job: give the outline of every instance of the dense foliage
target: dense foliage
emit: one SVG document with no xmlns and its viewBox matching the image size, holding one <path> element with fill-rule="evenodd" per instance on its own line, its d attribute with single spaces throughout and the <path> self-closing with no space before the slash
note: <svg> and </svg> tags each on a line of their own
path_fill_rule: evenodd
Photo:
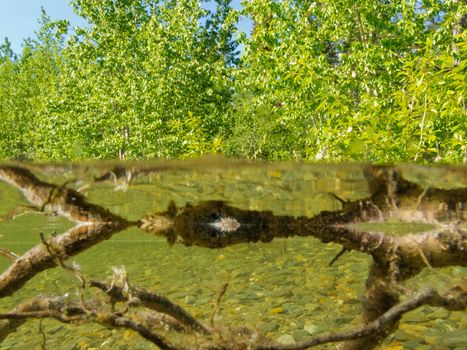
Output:
<svg viewBox="0 0 467 350">
<path fill-rule="evenodd" d="M 15 56 L 7 40 L 0 48 L 0 158 L 42 160 L 180 157 L 217 153 L 246 158 L 320 160 L 421 161 L 463 162 L 467 157 L 466 78 L 466 3 L 460 0 L 362 1 L 244 0 L 242 10 L 233 10 L 229 0 L 210 1 L 209 7 L 200 0 L 73 0 L 74 10 L 89 23 L 85 28 L 71 28 L 66 21 L 52 21 L 43 13 L 41 30 L 35 39 L 26 41 L 22 54 Z M 238 16 L 247 16 L 254 24 L 251 35 L 236 31 Z"/>
</svg>

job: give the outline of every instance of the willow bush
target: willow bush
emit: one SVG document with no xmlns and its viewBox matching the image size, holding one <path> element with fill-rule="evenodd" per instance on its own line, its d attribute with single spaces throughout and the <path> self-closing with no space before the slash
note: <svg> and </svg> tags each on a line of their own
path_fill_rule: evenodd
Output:
<svg viewBox="0 0 467 350">
<path fill-rule="evenodd" d="M 35 38 L 26 41 L 20 54 L 13 53 L 7 40 L 0 48 L 0 158 L 7 159 L 54 160 L 175 158 L 217 153 L 244 158 L 318 160 L 363 160 L 375 162 L 413 161 L 422 162 L 463 162 L 467 154 L 465 101 L 466 3 L 461 1 L 347 1 L 260 0 L 244 1 L 240 10 L 235 10 L 229 0 L 206 1 L 110 0 L 75 0 L 70 2 L 77 14 L 86 20 L 88 26 L 73 28 L 64 20 L 53 21 L 43 12 L 41 27 Z M 239 15 L 254 21 L 251 35 L 236 29 Z"/>
</svg>

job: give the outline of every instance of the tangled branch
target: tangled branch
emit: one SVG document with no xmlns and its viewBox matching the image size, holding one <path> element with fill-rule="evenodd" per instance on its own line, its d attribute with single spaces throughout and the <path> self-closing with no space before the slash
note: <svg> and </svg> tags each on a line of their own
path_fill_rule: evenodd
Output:
<svg viewBox="0 0 467 350">
<path fill-rule="evenodd" d="M 261 346 L 257 347 L 256 350 L 304 350 L 321 344 L 345 341 L 353 340 L 372 336 L 372 337 L 386 333 L 389 326 L 401 319 L 404 314 L 425 305 L 436 307 L 442 307 L 451 310 L 464 311 L 467 307 L 467 289 L 460 286 L 441 296 L 435 289 L 429 288 L 420 291 L 406 300 L 394 306 L 375 320 L 354 330 L 341 332 L 334 332 L 314 337 L 301 343 L 290 345 L 283 345 Z"/>
<path fill-rule="evenodd" d="M 402 315 L 423 305 L 428 305 L 453 310 L 466 310 L 466 286 L 459 286 L 444 295 L 429 287 L 401 301 L 406 293 L 403 283 L 426 267 L 432 268 L 455 265 L 467 266 L 467 233 L 460 223 L 464 222 L 467 189 L 448 190 L 425 188 L 404 179 L 399 169 L 387 167 L 366 167 L 365 174 L 370 192 L 369 197 L 353 201 L 345 201 L 334 195 L 343 208 L 332 212 L 324 211 L 313 217 L 276 216 L 270 211 L 243 210 L 219 201 L 209 201 L 177 208 L 173 202 L 166 211 L 149 215 L 138 221 L 130 221 L 112 213 L 103 207 L 89 202 L 82 194 L 63 185 L 55 185 L 41 181 L 29 170 L 17 167 L 0 166 L 0 180 L 19 188 L 27 199 L 38 211 L 61 215 L 75 222 L 76 226 L 58 236 L 42 237 L 42 242 L 18 258 L 8 250 L 0 249 L 0 254 L 12 260 L 10 267 L 0 275 L 0 297 L 10 295 L 18 290 L 29 280 L 42 271 L 59 265 L 72 271 L 64 261 L 130 226 L 137 226 L 147 233 L 166 236 L 170 244 L 178 243 L 211 248 L 220 248 L 243 242 L 269 242 L 274 239 L 295 236 L 313 236 L 325 243 L 332 242 L 340 244 L 343 248 L 331 264 L 344 252 L 352 250 L 370 254 L 373 258 L 363 299 L 363 325 L 353 330 L 324 334 L 294 345 L 280 345 L 267 338 L 253 336 L 256 332 L 247 328 L 229 329 L 207 327 L 185 310 L 162 295 L 130 284 L 124 270 L 117 271 L 111 283 L 86 279 L 75 271 L 82 284 L 81 289 L 96 287 L 108 297 L 108 302 L 86 301 L 82 292 L 79 301 L 71 301 L 63 297 L 39 297 L 19 305 L 9 312 L 0 314 L 0 342 L 30 318 L 53 318 L 63 323 L 94 322 L 113 328 L 130 329 L 162 349 L 179 349 L 154 330 L 155 323 L 161 322 L 171 330 L 196 334 L 200 342 L 195 349 L 220 349 L 299 350 L 330 342 L 344 342 L 342 348 L 347 350 L 372 349 L 397 327 Z M 397 218 L 403 221 L 420 221 L 435 224 L 436 228 L 429 232 L 399 236 L 394 236 L 358 229 L 353 224 L 361 222 L 379 222 L 390 218 Z M 129 186 L 132 178 L 124 168 L 117 168 L 94 181 L 117 181 L 121 176 Z M 225 291 L 224 287 L 218 297 L 213 317 L 219 309 Z M 115 308 L 116 303 L 124 303 L 125 307 L 122 311 Z M 137 308 L 142 308 L 145 312 L 136 312 Z"/>
</svg>

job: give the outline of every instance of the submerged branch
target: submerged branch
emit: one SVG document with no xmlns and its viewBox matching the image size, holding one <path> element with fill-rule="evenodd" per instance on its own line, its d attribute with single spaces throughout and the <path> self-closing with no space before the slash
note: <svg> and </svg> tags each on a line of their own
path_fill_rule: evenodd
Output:
<svg viewBox="0 0 467 350">
<path fill-rule="evenodd" d="M 49 297 L 39 297 L 20 305 L 10 312 L 0 314 L 0 340 L 4 339 L 7 335 L 14 332 L 28 319 L 47 318 L 53 318 L 63 323 L 77 322 L 95 322 L 110 328 L 119 328 L 130 329 L 137 332 L 140 336 L 163 349 L 171 350 L 182 349 L 184 347 L 170 344 L 165 338 L 156 333 L 151 329 L 156 325 L 153 316 L 147 313 L 138 315 L 143 322 L 138 321 L 131 316 L 120 312 L 109 312 L 104 309 L 111 309 L 114 301 L 110 300 L 107 305 L 105 304 L 98 307 L 99 303 L 92 301 L 85 306 L 81 303 L 74 303 L 66 297 Z M 304 350 L 321 344 L 339 342 L 378 337 L 384 338 L 391 329 L 394 323 L 399 321 L 404 314 L 425 305 L 453 310 L 462 311 L 467 308 L 467 289 L 463 286 L 458 286 L 443 295 L 431 288 L 422 290 L 394 306 L 373 321 L 368 323 L 353 330 L 323 334 L 297 344 L 287 345 L 276 344 L 261 336 L 251 345 L 250 349 L 261 350 Z M 227 349 L 225 342 L 225 337 L 234 339 L 241 333 L 245 335 L 255 333 L 251 330 L 245 329 L 240 331 L 233 329 L 216 330 L 224 335 L 217 340 L 208 336 L 212 333 L 205 333 L 204 345 L 198 345 L 195 349 L 204 349 L 217 350 Z M 114 288 L 98 281 L 92 281 L 89 286 L 94 286 L 111 295 L 115 295 L 123 300 L 128 299 L 119 295 L 120 291 L 108 292 Z M 141 302 L 141 306 L 151 308 L 152 304 Z M 131 291 L 141 291 L 141 288 L 132 287 Z M 178 309 L 187 314 L 180 306 L 176 305 Z M 192 327 L 196 333 L 200 330 Z"/>
<path fill-rule="evenodd" d="M 324 211 L 311 218 L 305 217 L 277 216 L 268 211 L 243 210 L 229 205 L 221 201 L 209 201 L 178 208 L 172 203 L 167 211 L 147 216 L 141 220 L 140 229 L 150 233 L 166 236 L 170 243 L 179 242 L 187 246 L 195 245 L 210 248 L 220 248 L 243 242 L 269 242 L 276 238 L 295 236 L 313 236 L 326 243 L 331 242 L 342 245 L 344 250 L 355 250 L 370 254 L 378 260 L 389 260 L 391 252 L 398 250 L 401 255 L 401 261 L 413 269 L 420 269 L 425 266 L 417 249 L 422 249 L 430 264 L 437 267 L 453 265 L 467 265 L 465 254 L 467 247 L 466 233 L 458 224 L 464 220 L 464 204 L 467 200 L 467 189 L 450 190 L 432 189 L 424 189 L 413 183 L 404 180 L 398 172 L 391 168 L 370 167 L 365 171 L 371 193 L 370 197 L 350 202 L 341 200 L 342 209 L 333 212 Z M 377 232 L 370 232 L 355 228 L 352 224 L 366 222 L 381 222 L 387 219 L 397 219 L 402 221 L 432 223 L 438 228 L 430 232 L 403 236 L 394 236 Z"/>
<path fill-rule="evenodd" d="M 0 297 L 9 295 L 22 287 L 24 283 L 41 271 L 57 266 L 57 260 L 63 261 L 109 238 L 114 234 L 128 227 L 136 224 L 110 212 L 105 208 L 88 202 L 82 194 L 68 188 L 47 183 L 40 180 L 27 169 L 15 167 L 0 167 L 0 179 L 20 189 L 29 202 L 40 209 L 66 217 L 76 222 L 76 226 L 59 235 L 49 237 L 45 243 L 37 245 L 15 260 L 9 268 L 0 275 Z"/>
<path fill-rule="evenodd" d="M 150 329 L 135 321 L 125 317 L 115 315 L 111 315 L 98 322 L 108 327 L 115 328 L 119 328 L 130 329 L 137 332 L 141 336 L 152 343 L 158 346 L 162 350 L 182 350 L 182 347 L 176 347 L 167 342 L 164 338 L 157 334 L 151 331 Z"/>
<path fill-rule="evenodd" d="M 130 297 L 138 299 L 139 303 L 146 308 L 172 316 L 174 318 L 191 329 L 209 335 L 210 331 L 185 310 L 178 305 L 172 302 L 160 293 L 154 293 L 142 288 L 130 286 L 128 290 L 124 292 L 124 287 L 114 284 L 110 285 L 96 280 L 88 281 L 90 286 L 95 287 L 103 291 L 110 296 L 116 301 L 129 301 Z"/>
<path fill-rule="evenodd" d="M 157 345 L 160 349 L 167 350 L 180 350 L 181 348 L 172 346 L 161 336 L 154 332 L 149 328 L 136 321 L 117 313 L 111 313 L 96 309 L 90 310 L 84 309 L 82 305 L 71 305 L 65 302 L 65 297 L 39 297 L 21 304 L 9 313 L 0 313 L 0 342 L 4 340 L 8 335 L 14 332 L 29 319 L 37 319 L 52 318 L 63 323 L 69 323 L 78 321 L 83 322 L 92 322 L 100 324 L 110 328 L 121 328 L 134 330 L 144 338 Z"/>
<path fill-rule="evenodd" d="M 40 243 L 16 259 L 0 276 L 0 297 L 10 295 L 19 289 L 29 280 L 41 271 L 55 267 L 59 265 L 58 259 L 64 261 L 73 256 L 104 240 L 108 239 L 114 234 L 125 228 L 125 226 L 121 226 L 109 224 L 94 224 L 88 225 L 75 226 L 59 236 L 52 236 L 47 239 L 47 245 Z M 48 251 L 53 249 L 53 255 Z"/>
<path fill-rule="evenodd" d="M 36 318 L 53 317 L 60 320 L 60 317 L 55 317 L 65 304 L 65 298 L 61 296 L 49 297 L 51 296 L 40 296 L 21 304 L 9 312 L 4 314 L 0 314 L 0 344 L 9 334 L 13 333 L 30 318 Z M 49 315 L 45 314 L 49 311 Z M 63 322 L 66 322 L 63 317 Z"/>
<path fill-rule="evenodd" d="M 19 189 L 31 204 L 42 211 L 53 213 L 67 218 L 72 221 L 79 223 L 105 223 L 126 222 L 126 220 L 112 213 L 107 209 L 89 202 L 82 194 L 74 190 L 67 188 L 65 184 L 61 186 L 48 183 L 40 180 L 30 171 L 24 168 L 4 166 L 0 166 L 0 180 L 5 182 Z"/>
<path fill-rule="evenodd" d="M 30 279 L 41 271 L 54 267 L 71 257 L 108 238 L 127 227 L 137 225 L 146 232 L 165 236 L 170 243 L 179 242 L 187 246 L 193 245 L 210 248 L 221 248 L 244 242 L 269 242 L 276 238 L 295 236 L 313 236 L 325 243 L 332 242 L 342 245 L 342 251 L 354 250 L 370 254 L 373 258 L 363 302 L 365 325 L 353 331 L 323 335 L 295 345 L 254 345 L 256 349 L 285 350 L 305 349 L 323 343 L 345 341 L 345 349 L 371 349 L 395 329 L 402 315 L 422 305 L 437 306 L 452 310 L 464 310 L 466 306 L 466 289 L 460 287 L 443 296 L 430 288 L 400 303 L 402 282 L 427 267 L 439 267 L 455 265 L 467 266 L 467 232 L 460 225 L 465 219 L 465 204 L 467 200 L 467 189 L 446 190 L 422 187 L 403 178 L 399 170 L 389 167 L 366 167 L 365 174 L 370 192 L 369 197 L 353 201 L 346 201 L 334 196 L 342 206 L 340 210 L 322 212 L 310 218 L 306 217 L 277 216 L 269 211 L 242 210 L 220 201 L 209 201 L 177 208 L 172 202 L 167 211 L 147 216 L 136 222 L 131 222 L 110 212 L 105 208 L 89 202 L 82 194 L 74 190 L 41 181 L 25 168 L 0 166 L 0 180 L 19 188 L 31 204 L 39 210 L 64 216 L 78 224 L 63 234 L 50 237 L 13 261 L 11 265 L 0 277 L 0 297 L 10 295 L 19 289 Z M 163 349 L 176 349 L 139 320 L 133 319 L 124 312 L 107 312 L 99 314 L 77 307 L 78 315 L 70 315 L 62 308 L 58 310 L 44 304 L 42 308 L 22 308 L 0 315 L 4 320 L 0 325 L 0 340 L 28 318 L 41 317 L 53 317 L 65 323 L 76 317 L 103 324 L 109 327 L 131 329 Z M 183 309 L 160 294 L 130 286 L 125 276 L 122 283 L 91 281 L 86 285 L 98 288 L 111 297 L 109 302 L 125 302 L 128 308 L 137 305 L 168 315 L 177 321 L 172 324 L 177 328 L 179 322 L 202 337 L 210 338 L 216 332 L 206 327 Z M 399 236 L 357 229 L 353 223 L 382 222 L 388 219 L 396 219 L 406 222 L 422 222 L 436 224 L 434 231 Z M 123 169 L 117 168 L 95 181 L 116 181 L 122 178 L 130 185 L 132 175 Z M 154 318 L 150 311 L 142 317 L 149 325 Z M 229 347 L 214 345 L 208 349 L 224 349 Z"/>
<path fill-rule="evenodd" d="M 394 322 L 399 320 L 405 313 L 412 311 L 424 305 L 438 307 L 442 307 L 451 310 L 464 311 L 467 307 L 467 289 L 460 287 L 452 289 L 448 294 L 440 295 L 435 289 L 426 289 L 417 293 L 403 302 L 396 305 L 375 320 L 354 330 L 326 334 L 315 337 L 303 342 L 291 345 L 282 345 L 260 346 L 255 350 L 304 350 L 319 345 L 327 343 L 353 340 L 377 335 L 381 333 L 385 333 L 388 326 L 391 327 Z"/>
</svg>

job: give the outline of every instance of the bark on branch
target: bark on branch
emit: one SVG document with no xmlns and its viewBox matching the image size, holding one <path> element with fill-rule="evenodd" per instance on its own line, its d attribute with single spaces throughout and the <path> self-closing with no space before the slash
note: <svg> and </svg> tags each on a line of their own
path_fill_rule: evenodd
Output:
<svg viewBox="0 0 467 350">
<path fill-rule="evenodd" d="M 437 307 L 441 307 L 452 310 L 464 311 L 467 307 L 467 290 L 461 287 L 455 288 L 445 295 L 440 295 L 436 290 L 429 288 L 421 291 L 404 301 L 394 306 L 375 320 L 354 330 L 341 332 L 330 333 L 318 336 L 297 344 L 289 345 L 282 345 L 260 346 L 255 350 L 303 350 L 326 343 L 348 341 L 368 337 L 373 337 L 380 334 L 385 336 L 388 331 L 388 326 L 391 330 L 393 323 L 398 321 L 405 313 L 412 311 L 424 305 Z"/>
<path fill-rule="evenodd" d="M 14 332 L 29 319 L 33 319 L 52 318 L 63 323 L 80 322 L 92 322 L 100 324 L 110 328 L 122 328 L 134 330 L 143 337 L 156 345 L 163 350 L 176 350 L 181 348 L 172 345 L 161 336 L 139 322 L 130 318 L 126 317 L 122 314 L 117 312 L 112 313 L 102 309 L 90 309 L 86 306 L 75 303 L 66 302 L 64 297 L 55 296 L 53 297 L 40 297 L 21 304 L 9 313 L 0 313 L 0 339 L 2 342 L 5 337 Z"/>
<path fill-rule="evenodd" d="M 138 303 L 139 304 L 151 310 L 166 314 L 171 316 L 194 331 L 206 334 L 210 334 L 210 331 L 190 314 L 178 305 L 172 302 L 162 294 L 151 292 L 145 289 L 131 286 L 128 286 L 128 289 L 124 291 L 125 287 L 115 284 L 110 284 L 95 280 L 90 280 L 89 285 L 97 288 L 103 291 L 111 297 L 115 301 L 128 302 L 132 298 L 136 298 Z"/>
<path fill-rule="evenodd" d="M 121 312 L 106 312 L 96 308 L 92 309 L 75 302 L 71 302 L 64 297 L 49 297 L 36 298 L 20 305 L 9 313 L 0 314 L 0 340 L 2 340 L 29 319 L 44 318 L 53 318 L 61 322 L 67 323 L 79 321 L 84 322 L 96 322 L 110 328 L 119 328 L 130 329 L 136 332 L 145 339 L 164 349 L 170 350 L 183 349 L 184 347 L 171 344 L 163 337 L 153 331 L 147 324 L 151 324 L 150 319 L 140 322 Z M 384 336 L 392 329 L 392 325 L 396 322 L 406 313 L 425 305 L 436 307 L 441 307 L 451 310 L 464 311 L 467 306 L 467 289 L 461 285 L 442 295 L 434 289 L 427 288 L 416 293 L 402 302 L 394 306 L 373 321 L 350 331 L 336 332 L 320 335 L 299 343 L 291 345 L 276 344 L 264 337 L 251 344 L 251 348 L 257 350 L 305 350 L 322 344 L 346 341 L 377 336 Z M 224 350 L 228 348 L 224 341 L 218 341 L 210 337 L 204 340 L 205 345 L 200 345 L 193 348 L 199 349 Z M 98 281 L 94 281 L 89 285 L 96 286 L 108 294 L 110 293 L 102 288 L 108 284 Z M 221 332 L 228 333 L 234 338 L 237 334 L 238 330 L 225 329 Z M 134 289 L 146 294 L 152 294 L 144 289 L 134 287 Z M 231 342 L 229 346 L 242 346 L 242 341 L 235 345 Z M 243 330 L 245 334 L 253 334 L 253 331 Z M 107 309 L 113 308 L 113 302 L 109 303 Z M 97 305 L 97 302 L 89 302 L 88 305 Z M 196 327 L 192 327 L 192 331 L 199 331 Z M 185 312 L 181 307 L 175 306 Z"/>
<path fill-rule="evenodd" d="M 40 272 L 58 265 L 57 259 L 65 260 L 104 240 L 108 239 L 114 234 L 136 223 L 128 221 L 112 213 L 105 208 L 88 202 L 83 195 L 64 186 L 58 186 L 41 181 L 27 169 L 12 167 L 0 167 L 0 180 L 10 184 L 20 189 L 24 196 L 39 210 L 61 215 L 77 223 L 77 225 L 62 234 L 50 237 L 43 243 L 37 245 L 15 260 L 9 268 L 0 275 L 0 297 L 10 295 L 21 287 L 30 279 Z"/>
</svg>

